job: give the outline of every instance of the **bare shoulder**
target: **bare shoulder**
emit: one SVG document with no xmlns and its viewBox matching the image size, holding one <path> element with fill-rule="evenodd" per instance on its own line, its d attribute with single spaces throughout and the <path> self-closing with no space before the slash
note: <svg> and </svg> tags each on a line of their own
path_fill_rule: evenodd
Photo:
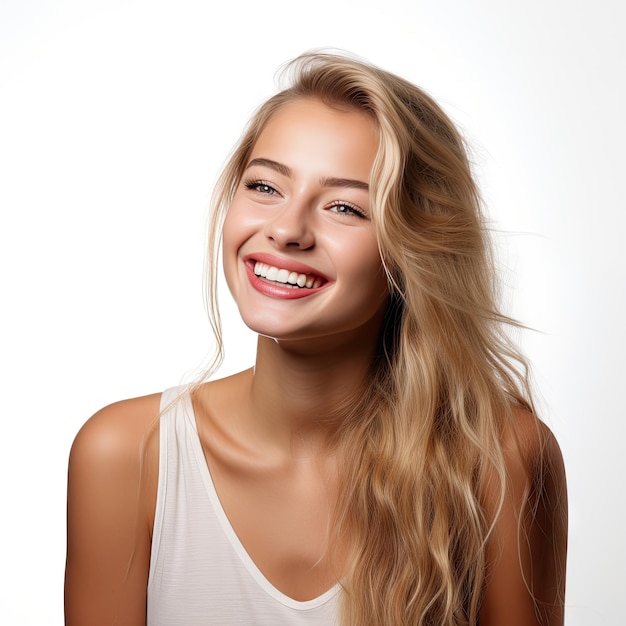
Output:
<svg viewBox="0 0 626 626">
<path fill-rule="evenodd" d="M 100 463 L 119 462 L 129 455 L 135 457 L 150 430 L 158 423 L 161 393 L 121 401 L 107 406 L 95 413 L 82 427 L 75 438 L 70 455 L 71 460 L 85 460 L 95 464 Z"/>
<path fill-rule="evenodd" d="M 126 492 L 129 498 L 132 489 L 135 499 L 143 483 L 141 504 L 145 509 L 146 514 L 150 519 L 151 505 L 155 500 L 158 469 L 158 431 L 160 404 L 160 393 L 121 401 L 105 407 L 88 419 L 76 436 L 71 449 L 69 463 L 69 497 L 81 489 L 93 491 L 97 486 L 102 489 L 117 489 L 120 496 Z"/>
<path fill-rule="evenodd" d="M 158 474 L 158 424 L 160 405 L 160 393 L 113 404 L 100 410 L 85 423 L 75 438 L 70 455 L 68 478 L 68 534 L 65 591 L 66 624 L 94 624 L 145 625 L 146 589 Z"/>
<path fill-rule="evenodd" d="M 548 478 L 550 473 L 555 480 L 565 480 L 563 457 L 557 440 L 550 428 L 534 414 L 524 408 L 514 408 L 504 425 L 502 437 L 503 448 L 510 477 L 514 482 L 523 477 L 516 474 L 520 473 L 534 482 Z"/>
<path fill-rule="evenodd" d="M 510 500 L 520 511 L 526 523 L 535 528 L 540 521 L 546 523 L 551 519 L 553 524 L 561 524 L 565 529 L 567 512 L 567 495 L 565 470 L 562 452 L 555 436 L 549 427 L 535 415 L 525 409 L 515 409 L 503 432 L 503 445 L 508 479 L 507 495 Z"/>
<path fill-rule="evenodd" d="M 517 407 L 509 414 L 502 433 L 502 442 L 506 479 L 502 502 L 498 480 L 490 481 L 483 495 L 484 509 L 494 524 L 487 548 L 487 575 L 480 626 L 505 623 L 514 626 L 563 625 L 565 570 L 567 542 L 567 500 L 565 472 L 561 450 L 554 435 L 547 425 L 530 412 Z"/>
</svg>

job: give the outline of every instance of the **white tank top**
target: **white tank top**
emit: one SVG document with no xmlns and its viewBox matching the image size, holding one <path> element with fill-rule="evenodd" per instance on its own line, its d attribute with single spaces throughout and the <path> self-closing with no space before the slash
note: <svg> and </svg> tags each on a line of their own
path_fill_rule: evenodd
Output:
<svg viewBox="0 0 626 626">
<path fill-rule="evenodd" d="M 169 389 L 161 395 L 159 479 L 148 585 L 147 626 L 336 626 L 338 620 L 339 584 L 311 601 L 299 602 L 283 594 L 267 580 L 244 549 L 222 508 L 208 469 L 198 434 L 189 393 L 182 387 Z"/>
</svg>

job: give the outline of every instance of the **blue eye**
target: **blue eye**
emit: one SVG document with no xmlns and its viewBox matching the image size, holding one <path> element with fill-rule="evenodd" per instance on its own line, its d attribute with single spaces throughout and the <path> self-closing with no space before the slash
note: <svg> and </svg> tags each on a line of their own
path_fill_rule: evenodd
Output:
<svg viewBox="0 0 626 626">
<path fill-rule="evenodd" d="M 329 207 L 329 210 L 341 215 L 351 215 L 362 218 L 367 218 L 366 214 L 355 206 L 351 204 L 343 202 L 337 202 Z"/>
<path fill-rule="evenodd" d="M 245 188 L 266 195 L 273 195 L 277 194 L 277 190 L 270 185 L 265 182 L 256 180 L 249 180 L 244 182 Z"/>
</svg>

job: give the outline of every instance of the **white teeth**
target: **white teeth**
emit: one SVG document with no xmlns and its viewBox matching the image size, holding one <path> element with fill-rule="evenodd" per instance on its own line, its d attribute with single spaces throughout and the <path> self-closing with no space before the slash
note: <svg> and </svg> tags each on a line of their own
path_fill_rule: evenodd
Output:
<svg viewBox="0 0 626 626">
<path fill-rule="evenodd" d="M 299 287 L 314 288 L 319 288 L 323 283 L 322 279 L 312 275 L 302 274 L 284 269 L 280 269 L 261 262 L 255 262 L 254 273 L 258 276 L 265 278 L 270 281 L 278 282 Z"/>
</svg>

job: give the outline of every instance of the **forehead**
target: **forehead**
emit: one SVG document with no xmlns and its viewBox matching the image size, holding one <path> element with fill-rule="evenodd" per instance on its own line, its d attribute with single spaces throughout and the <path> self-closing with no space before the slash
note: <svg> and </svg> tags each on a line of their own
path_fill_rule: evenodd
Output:
<svg viewBox="0 0 626 626">
<path fill-rule="evenodd" d="M 357 109 L 331 107 L 316 99 L 310 98 L 303 98 L 286 103 L 273 113 L 259 135 L 251 151 L 250 159 L 260 157 L 268 158 L 281 162 L 290 167 L 296 167 L 308 159 L 311 164 L 315 162 L 319 164 L 326 162 L 329 168 L 339 166 L 357 171 L 368 179 L 379 144 L 377 124 L 372 116 Z"/>
</svg>

